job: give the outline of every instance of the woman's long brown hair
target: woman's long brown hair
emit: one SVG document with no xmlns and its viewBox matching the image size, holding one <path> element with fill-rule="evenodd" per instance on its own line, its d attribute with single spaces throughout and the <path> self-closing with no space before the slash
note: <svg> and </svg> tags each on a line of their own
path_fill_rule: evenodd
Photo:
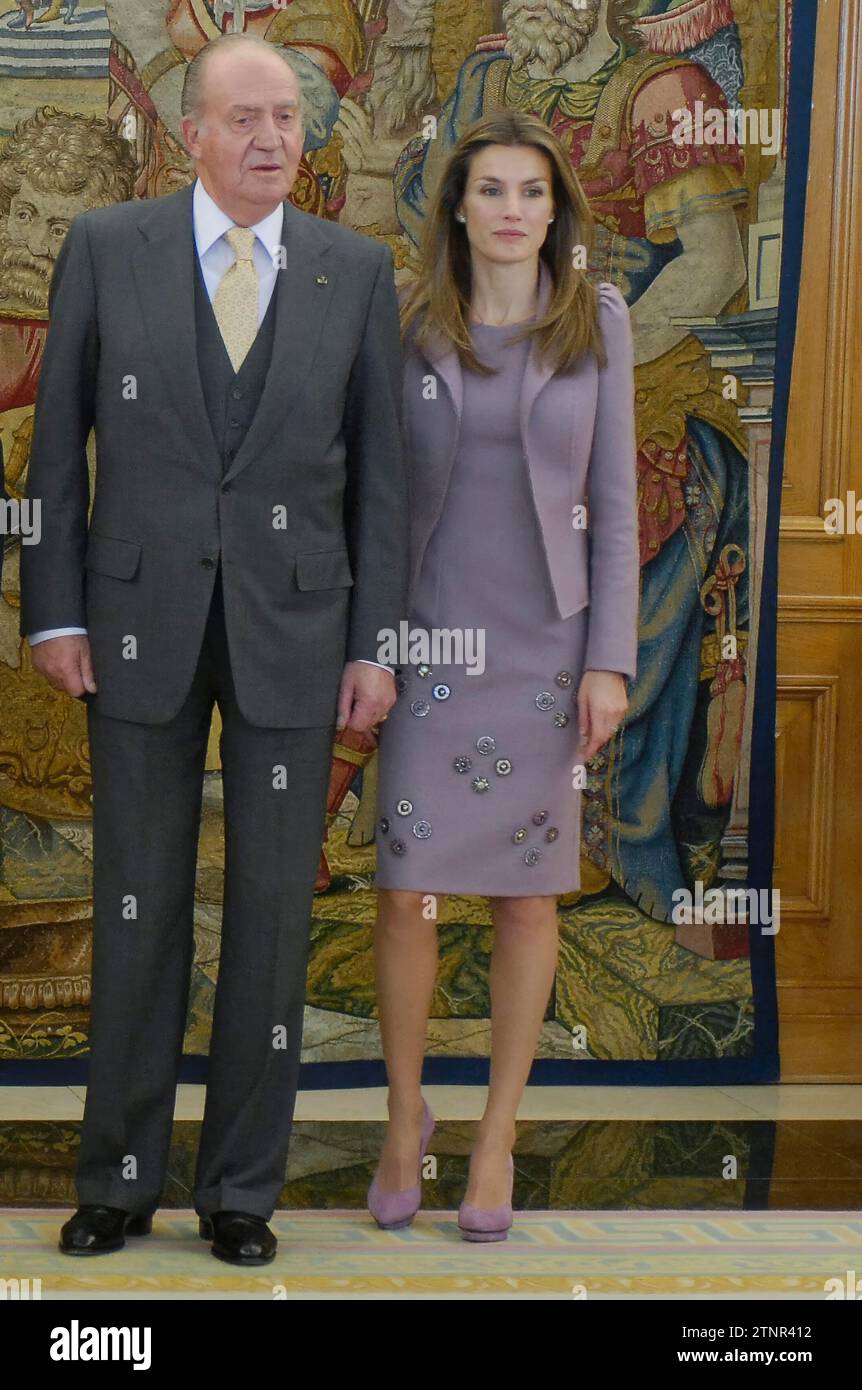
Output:
<svg viewBox="0 0 862 1390">
<path fill-rule="evenodd" d="M 549 127 L 536 116 L 512 110 L 488 115 L 472 125 L 459 139 L 446 163 L 424 224 L 419 275 L 404 293 L 401 308 L 402 337 L 416 321 L 415 340 L 425 350 L 443 341 L 457 349 L 463 365 L 488 376 L 494 372 L 475 356 L 468 327 L 472 293 L 471 253 L 465 226 L 454 219 L 464 194 L 472 160 L 478 151 L 491 145 L 532 147 L 544 153 L 550 163 L 555 217 L 539 255 L 550 273 L 552 289 L 545 316 L 518 332 L 515 341 L 535 336 L 539 355 L 557 371 L 571 371 L 586 352 L 593 352 L 602 366 L 606 361 L 598 318 L 597 292 L 582 270 L 573 265 L 574 248 L 584 246 L 587 260 L 594 236 L 594 222 L 589 204 L 572 169 L 568 155 Z"/>
</svg>

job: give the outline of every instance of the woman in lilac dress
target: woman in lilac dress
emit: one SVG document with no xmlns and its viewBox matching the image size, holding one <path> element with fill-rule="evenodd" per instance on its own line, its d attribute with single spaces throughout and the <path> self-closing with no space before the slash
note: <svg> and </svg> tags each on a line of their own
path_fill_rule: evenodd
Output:
<svg viewBox="0 0 862 1390">
<path fill-rule="evenodd" d="M 386 1229 L 408 1224 L 419 1205 L 417 1159 L 429 1142 L 433 1119 L 419 1089 L 427 1022 L 437 965 L 436 916 L 444 893 L 488 895 L 493 914 L 491 1081 L 458 1224 L 469 1239 L 501 1239 L 511 1223 L 512 1152 L 517 1108 L 529 1073 L 554 977 L 557 955 L 557 897 L 579 887 L 582 767 L 612 736 L 628 708 L 626 682 L 635 676 L 639 568 L 638 564 L 632 342 L 627 305 L 615 286 L 590 284 L 583 270 L 593 231 L 589 208 L 562 147 L 543 121 L 507 111 L 480 121 L 458 142 L 444 171 L 429 215 L 420 273 L 401 304 L 405 346 L 404 417 L 412 479 L 410 653 L 397 655 L 398 699 L 380 733 L 375 954 L 379 1016 L 389 1084 L 389 1128 L 368 1203 L 373 1216 Z"/>
</svg>

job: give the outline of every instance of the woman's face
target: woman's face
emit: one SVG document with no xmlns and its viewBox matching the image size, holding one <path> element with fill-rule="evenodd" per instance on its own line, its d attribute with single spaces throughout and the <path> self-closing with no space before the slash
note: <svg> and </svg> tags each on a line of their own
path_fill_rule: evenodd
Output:
<svg viewBox="0 0 862 1390">
<path fill-rule="evenodd" d="M 508 264 L 536 258 L 547 236 L 549 223 L 554 214 L 551 164 L 544 152 L 534 147 L 492 145 L 479 150 L 471 160 L 463 198 L 458 210 L 466 219 L 466 231 L 472 253 L 496 264 Z"/>
</svg>

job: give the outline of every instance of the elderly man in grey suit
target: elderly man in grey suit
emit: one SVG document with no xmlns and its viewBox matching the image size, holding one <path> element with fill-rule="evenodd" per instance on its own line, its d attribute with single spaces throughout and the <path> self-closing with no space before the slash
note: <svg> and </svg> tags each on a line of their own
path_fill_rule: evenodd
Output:
<svg viewBox="0 0 862 1390">
<path fill-rule="evenodd" d="M 239 34 L 213 41 L 188 66 L 182 130 L 198 176 L 194 186 L 163 198 L 88 211 L 73 220 L 54 272 L 29 474 L 29 496 L 42 499 L 42 541 L 22 558 L 22 631 L 32 643 L 34 664 L 53 685 L 87 701 L 94 803 L 94 953 L 89 1078 L 77 1175 L 78 1209 L 62 1230 L 60 1248 L 70 1254 L 103 1254 L 150 1230 L 165 1178 L 192 963 L 195 861 L 208 733 L 214 704 L 220 709 L 225 828 L 224 913 L 205 1108 L 194 1186 L 194 1205 L 214 1255 L 234 1263 L 265 1264 L 277 1248 L 268 1224 L 282 1185 L 297 1087 L 311 906 L 323 827 L 333 733 L 340 727 L 368 730 L 385 717 L 396 696 L 392 672 L 376 662 L 379 629 L 396 626 L 406 609 L 406 487 L 401 438 L 401 354 L 391 252 L 373 240 L 301 212 L 287 201 L 304 145 L 299 81 L 279 49 Z M 91 425 L 96 431 L 96 482 L 88 530 L 89 490 L 86 445 Z"/>
</svg>

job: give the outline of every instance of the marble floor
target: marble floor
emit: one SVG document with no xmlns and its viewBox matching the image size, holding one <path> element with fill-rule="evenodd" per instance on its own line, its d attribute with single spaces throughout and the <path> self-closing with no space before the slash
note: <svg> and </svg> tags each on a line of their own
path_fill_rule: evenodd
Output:
<svg viewBox="0 0 862 1390">
<path fill-rule="evenodd" d="M 708 1086 L 529 1086 L 525 1091 L 518 1119 L 575 1120 L 589 1118 L 614 1119 L 686 1119 L 751 1118 L 800 1121 L 831 1120 L 862 1121 L 862 1085 L 780 1084 L 720 1087 Z M 81 1119 L 86 1091 L 85 1086 L 4 1086 L 0 1079 L 0 1122 L 15 1119 Z M 383 1088 L 302 1090 L 297 1094 L 296 1120 L 328 1120 L 377 1121 L 386 1119 L 386 1094 Z M 476 1120 L 481 1115 L 486 1091 L 480 1086 L 464 1085 L 423 1086 L 423 1092 L 437 1115 L 446 1119 Z M 192 1120 L 202 1118 L 205 1086 L 182 1083 L 177 1089 L 175 1119 Z"/>
<path fill-rule="evenodd" d="M 242 1270 L 213 1261 L 197 1234 L 191 1191 L 205 1089 L 185 1084 L 178 1091 L 167 1181 L 152 1233 L 106 1259 L 73 1261 L 57 1252 L 57 1230 L 75 1203 L 74 1170 L 85 1091 L 78 1087 L 0 1087 L 0 1279 L 38 1281 L 39 1297 L 59 1299 L 487 1299 L 822 1300 L 862 1265 L 862 1086 L 766 1086 L 714 1088 L 528 1087 L 521 1109 L 516 1150 L 515 1225 L 501 1246 L 471 1246 L 459 1239 L 455 1213 L 463 1195 L 472 1138 L 485 1096 L 482 1087 L 428 1086 L 424 1092 L 439 1121 L 423 1175 L 423 1205 L 412 1227 L 400 1232 L 378 1232 L 364 1205 L 382 1139 L 387 1108 L 383 1089 L 300 1091 L 285 1182 L 272 1223 L 280 1242 L 277 1260 L 264 1270 Z"/>
<path fill-rule="evenodd" d="M 519 1114 L 515 1203 L 521 1210 L 851 1210 L 862 1207 L 862 1086 L 797 1086 L 712 1087 L 529 1087 Z M 294 1130 L 279 1210 L 361 1210 L 383 1137 L 386 1111 L 383 1089 L 300 1091 L 297 1100 Z M 0 1087 L 0 1207 L 31 1207 L 75 1204 L 74 1169 L 85 1088 L 65 1087 Z M 427 1086 L 424 1091 L 438 1122 L 425 1173 L 423 1205 L 432 1211 L 456 1208 L 463 1194 L 472 1139 L 485 1094 L 479 1086 Z M 203 1086 L 181 1085 L 178 1089 L 164 1208 L 191 1208 L 194 1165 L 204 1098 Z"/>
</svg>

